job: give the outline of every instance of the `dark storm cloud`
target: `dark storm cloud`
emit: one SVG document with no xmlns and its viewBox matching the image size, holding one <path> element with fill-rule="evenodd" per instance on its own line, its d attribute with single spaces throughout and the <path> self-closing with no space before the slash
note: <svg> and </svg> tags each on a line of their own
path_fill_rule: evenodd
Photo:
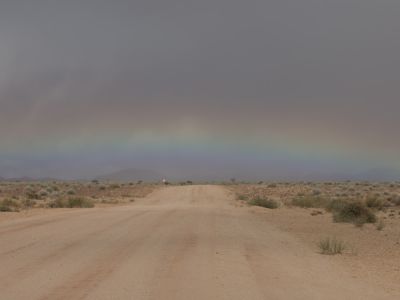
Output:
<svg viewBox="0 0 400 300">
<path fill-rule="evenodd" d="M 346 142 L 355 141 L 361 147 L 375 146 L 384 151 L 400 151 L 400 143 L 396 137 L 400 122 L 397 113 L 400 108 L 399 94 L 400 70 L 400 2 L 367 0 L 314 0 L 237 1 L 231 0 L 175 1 L 114 1 L 88 0 L 78 1 L 2 0 L 0 5 L 0 133 L 4 144 L 18 144 L 22 138 L 46 139 L 49 135 L 63 138 L 83 132 L 111 134 L 115 131 L 150 130 L 175 130 L 185 120 L 189 119 L 201 129 L 211 133 L 235 131 L 245 135 L 256 132 L 261 136 L 266 129 L 300 138 L 314 136 L 316 144 L 323 137 Z"/>
</svg>

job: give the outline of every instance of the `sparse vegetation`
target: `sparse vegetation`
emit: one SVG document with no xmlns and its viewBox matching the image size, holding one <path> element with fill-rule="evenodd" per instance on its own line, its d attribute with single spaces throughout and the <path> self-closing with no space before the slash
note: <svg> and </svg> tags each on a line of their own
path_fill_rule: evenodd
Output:
<svg viewBox="0 0 400 300">
<path fill-rule="evenodd" d="M 11 207 L 8 206 L 3 204 L 4 203 L 0 203 L 0 212 L 10 212 L 12 211 Z"/>
<path fill-rule="evenodd" d="M 343 206 L 333 212 L 333 220 L 336 222 L 343 222 L 352 223 L 356 225 L 361 226 L 366 223 L 376 223 L 376 217 L 373 211 L 366 207 L 363 203 L 358 201 L 357 201 L 347 203 Z"/>
<path fill-rule="evenodd" d="M 94 207 L 96 203 L 119 204 L 127 204 L 133 202 L 135 198 L 144 197 L 160 185 L 143 183 L 142 185 L 118 183 L 119 188 L 113 188 L 117 183 L 104 183 L 90 181 L 88 182 L 54 182 L 6 182 L 4 181 L 0 183 L 0 212 L 18 212 L 23 210 L 39 208 L 45 208 Z"/>
<path fill-rule="evenodd" d="M 400 184 L 396 183 L 382 183 L 354 182 L 348 181 L 346 182 L 327 182 L 323 183 L 311 182 L 292 183 L 288 182 L 272 183 L 265 183 L 260 186 L 257 181 L 253 184 L 247 184 L 239 183 L 235 185 L 230 185 L 230 189 L 236 193 L 236 199 L 246 201 L 250 204 L 256 202 L 252 199 L 277 199 L 279 204 L 286 207 L 315 208 L 309 214 L 313 216 L 320 215 L 323 210 L 332 214 L 332 218 L 334 222 L 342 222 L 351 223 L 357 226 L 362 226 L 367 223 L 376 223 L 378 211 L 385 216 L 381 219 L 388 218 L 394 219 L 399 216 L 397 206 L 400 206 Z M 274 188 L 270 188 L 270 184 L 274 184 Z M 375 225 L 379 228 L 382 226 Z"/>
<path fill-rule="evenodd" d="M 320 251 L 321 254 L 327 255 L 331 255 L 342 254 L 346 247 L 345 246 L 344 242 L 343 242 L 335 237 L 332 238 L 328 237 L 327 238 L 321 239 L 318 244 Z"/>
<path fill-rule="evenodd" d="M 51 208 L 62 208 L 67 207 L 66 202 L 64 199 L 58 198 L 54 200 L 52 200 L 52 201 L 48 203 L 48 207 Z"/>
<path fill-rule="evenodd" d="M 68 199 L 67 204 L 69 208 L 90 208 L 94 207 L 94 204 L 92 200 L 87 198 L 81 197 L 74 197 Z"/>
<path fill-rule="evenodd" d="M 237 196 L 237 199 L 243 201 L 247 201 L 248 199 L 249 198 L 245 195 L 241 194 Z"/>
<path fill-rule="evenodd" d="M 33 208 L 35 206 L 36 202 L 35 200 L 29 199 L 24 199 L 22 202 L 22 206 L 25 208 Z"/>
<path fill-rule="evenodd" d="M 67 194 L 70 195 L 75 195 L 76 194 L 75 190 L 71 189 L 67 191 Z"/>
<path fill-rule="evenodd" d="M 324 197 L 313 195 L 307 195 L 305 196 L 300 196 L 293 199 L 291 204 L 294 206 L 305 208 L 325 208 L 330 202 L 330 200 Z"/>
<path fill-rule="evenodd" d="M 339 211 L 343 209 L 348 203 L 350 202 L 341 198 L 338 199 L 334 199 L 328 203 L 325 209 L 330 212 Z"/>
<path fill-rule="evenodd" d="M 5 199 L 1 201 L 0 202 L 0 212 L 9 212 L 18 211 L 19 207 L 19 205 L 15 200 L 9 199 Z"/>
<path fill-rule="evenodd" d="M 36 200 L 40 199 L 40 198 L 39 194 L 35 191 L 28 189 L 26 193 L 27 198 L 30 199 L 36 199 Z"/>
<path fill-rule="evenodd" d="M 49 203 L 49 207 L 52 208 L 90 208 L 94 207 L 94 202 L 90 199 L 83 197 L 70 197 L 72 198 L 65 199 L 59 198 Z"/>
<path fill-rule="evenodd" d="M 270 199 L 263 198 L 259 197 L 257 197 L 252 199 L 247 203 L 251 204 L 249 205 L 258 206 L 271 209 L 275 209 L 279 207 L 279 205 L 277 201 Z"/>
<path fill-rule="evenodd" d="M 375 196 L 371 196 L 367 198 L 365 202 L 367 207 L 380 210 L 384 207 L 384 201 L 381 199 L 376 195 Z"/>
<path fill-rule="evenodd" d="M 395 206 L 400 206 L 400 195 L 397 195 L 396 194 L 392 195 L 392 196 L 388 198 L 388 201 L 394 205 Z"/>
<path fill-rule="evenodd" d="M 313 216 L 322 215 L 323 213 L 324 212 L 317 210 L 315 210 L 311 212 L 310 215 Z"/>
</svg>

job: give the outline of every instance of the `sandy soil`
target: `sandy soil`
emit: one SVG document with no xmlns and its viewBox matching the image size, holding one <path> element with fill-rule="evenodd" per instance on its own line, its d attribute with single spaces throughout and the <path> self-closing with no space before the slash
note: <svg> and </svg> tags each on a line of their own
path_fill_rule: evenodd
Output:
<svg viewBox="0 0 400 300">
<path fill-rule="evenodd" d="M 185 186 L 164 188 L 127 206 L 71 210 L 53 210 L 24 217 L 9 218 L 0 222 L 0 298 L 9 300 L 20 299 L 211 299 L 399 299 L 399 289 L 386 289 L 378 282 L 374 283 L 354 274 L 352 270 L 339 261 L 317 253 L 316 249 L 281 225 L 272 223 L 272 218 L 257 209 L 237 206 L 237 201 L 221 186 Z"/>
<path fill-rule="evenodd" d="M 365 224 L 362 228 L 357 227 L 352 224 L 340 223 L 336 223 L 332 221 L 332 214 L 324 212 L 324 209 L 304 209 L 292 207 L 290 208 L 284 207 L 277 210 L 273 210 L 254 207 L 249 209 L 259 216 L 264 215 L 264 219 L 267 224 L 285 232 L 296 238 L 302 243 L 307 245 L 316 252 L 319 251 L 318 244 L 321 239 L 328 237 L 334 237 L 344 242 L 346 247 L 343 255 L 327 256 L 326 259 L 343 266 L 355 277 L 360 278 L 364 281 L 374 285 L 379 285 L 383 290 L 391 291 L 392 295 L 396 295 L 395 299 L 400 299 L 400 216 L 397 212 L 394 217 L 388 219 L 382 211 L 377 216 L 384 220 L 385 225 L 382 231 L 377 230 L 375 224 Z M 313 216 L 310 214 L 315 211 L 319 211 L 324 214 Z"/>
</svg>

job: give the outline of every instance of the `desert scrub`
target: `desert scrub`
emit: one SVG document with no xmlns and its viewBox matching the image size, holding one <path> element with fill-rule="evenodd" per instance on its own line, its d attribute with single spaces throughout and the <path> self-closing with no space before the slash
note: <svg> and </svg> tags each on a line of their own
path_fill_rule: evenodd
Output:
<svg viewBox="0 0 400 300">
<path fill-rule="evenodd" d="M 376 223 L 376 217 L 373 211 L 372 211 L 361 202 L 357 201 L 353 201 L 355 202 L 350 202 L 346 204 L 338 209 L 333 211 L 333 219 L 335 222 L 339 222 L 352 223 L 360 226 L 366 223 Z"/>
<path fill-rule="evenodd" d="M 305 196 L 299 196 L 293 199 L 291 203 L 294 206 L 296 206 L 304 208 L 324 208 L 329 204 L 330 200 L 327 198 L 319 196 L 311 195 L 307 195 Z"/>
<path fill-rule="evenodd" d="M 349 202 L 349 201 L 339 198 L 338 199 L 334 199 L 328 203 L 325 209 L 329 212 L 337 211 L 343 209 Z"/>
<path fill-rule="evenodd" d="M 246 195 L 240 194 L 241 195 L 237 195 L 237 200 L 245 201 L 249 199 L 248 198 Z"/>
<path fill-rule="evenodd" d="M 69 189 L 66 193 L 69 195 L 75 195 L 76 194 L 75 190 L 71 189 Z"/>
<path fill-rule="evenodd" d="M 367 207 L 376 209 L 381 210 L 384 206 L 384 201 L 377 196 L 368 196 L 365 202 Z"/>
<path fill-rule="evenodd" d="M 48 204 L 48 207 L 53 208 L 90 208 L 94 207 L 94 202 L 91 200 L 87 198 L 81 197 L 70 197 L 72 198 L 65 199 L 59 198 L 54 200 Z"/>
<path fill-rule="evenodd" d="M 62 208 L 67 207 L 67 205 L 66 200 L 61 198 L 57 198 L 57 199 L 50 201 L 47 205 L 47 207 L 52 208 Z"/>
<path fill-rule="evenodd" d="M 19 211 L 19 205 L 15 200 L 9 199 L 5 199 L 1 201 L 0 202 L 0 212 L 8 212 Z"/>
<path fill-rule="evenodd" d="M 342 254 L 346 247 L 345 246 L 344 242 L 343 242 L 335 237 L 332 238 L 328 237 L 327 238 L 321 239 L 318 244 L 320 251 L 321 254 L 327 255 L 331 255 Z"/>
<path fill-rule="evenodd" d="M 39 194 L 39 198 L 43 198 L 48 196 L 48 191 L 46 190 L 41 190 L 37 193 Z"/>
<path fill-rule="evenodd" d="M 33 190 L 29 190 L 29 188 L 26 192 L 26 197 L 29 199 L 35 200 L 39 200 L 40 199 L 40 195 L 35 191 Z"/>
<path fill-rule="evenodd" d="M 101 203 L 106 204 L 118 204 L 121 202 L 118 199 L 114 198 L 106 198 L 108 199 L 103 199 L 102 198 Z"/>
<path fill-rule="evenodd" d="M 248 202 L 250 205 L 264 207 L 264 208 L 275 209 L 279 206 L 277 201 L 270 199 L 263 198 L 259 197 L 255 197 Z"/>
<path fill-rule="evenodd" d="M 72 197 L 74 198 L 69 198 L 67 202 L 69 208 L 77 208 L 75 207 L 84 208 L 90 208 L 94 207 L 94 204 L 92 200 L 84 197 Z"/>
<path fill-rule="evenodd" d="M 51 187 L 52 191 L 59 191 L 59 187 L 55 185 Z"/>
<path fill-rule="evenodd" d="M 25 209 L 29 208 L 33 208 L 36 204 L 36 201 L 31 199 L 25 199 L 23 200 L 22 201 L 22 205 Z"/>
<path fill-rule="evenodd" d="M 390 197 L 389 197 L 388 201 L 394 205 L 395 206 L 400 206 L 400 196 L 395 194 L 393 195 Z"/>
</svg>

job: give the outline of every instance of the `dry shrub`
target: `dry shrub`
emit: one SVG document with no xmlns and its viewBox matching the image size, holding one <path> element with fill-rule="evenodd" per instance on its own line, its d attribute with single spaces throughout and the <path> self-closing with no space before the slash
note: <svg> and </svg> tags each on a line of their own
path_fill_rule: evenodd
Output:
<svg viewBox="0 0 400 300">
<path fill-rule="evenodd" d="M 1 201 L 0 202 L 0 212 L 9 212 L 18 211 L 19 209 L 19 205 L 15 200 L 9 199 L 5 199 Z"/>
<path fill-rule="evenodd" d="M 275 209 L 278 208 L 279 205 L 277 201 L 270 199 L 263 198 L 259 197 L 255 197 L 257 198 L 254 198 L 248 202 L 251 205 L 258 206 L 271 209 Z"/>
<path fill-rule="evenodd" d="M 47 205 L 51 208 L 90 208 L 94 207 L 94 204 L 92 200 L 84 197 L 74 197 L 66 199 L 59 198 L 51 202 Z"/>
<path fill-rule="evenodd" d="M 354 202 L 350 202 L 346 204 L 338 209 L 333 211 L 333 218 L 335 222 L 341 222 L 352 223 L 356 225 L 362 225 L 366 223 L 376 223 L 376 217 L 374 213 L 367 207 L 361 202 L 356 201 Z"/>
<path fill-rule="evenodd" d="M 384 206 L 384 201 L 381 199 L 375 196 L 371 196 L 373 197 L 368 197 L 365 202 L 365 203 L 367 207 L 376 209 L 381 210 Z"/>
<path fill-rule="evenodd" d="M 334 237 L 335 238 L 328 238 L 321 239 L 318 245 L 320 249 L 321 253 L 321 254 L 330 255 L 342 254 L 346 247 L 345 246 L 344 242 L 341 241 Z"/>
</svg>

